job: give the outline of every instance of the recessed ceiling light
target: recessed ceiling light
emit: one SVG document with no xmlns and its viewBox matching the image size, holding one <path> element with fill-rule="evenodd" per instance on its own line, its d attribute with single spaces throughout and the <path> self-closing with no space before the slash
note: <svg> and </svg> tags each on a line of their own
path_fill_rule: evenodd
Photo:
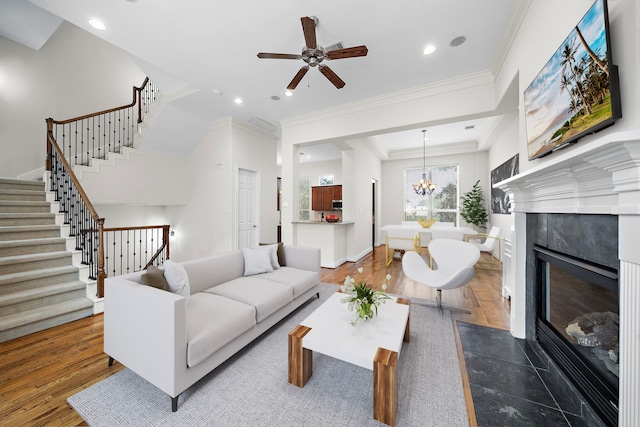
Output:
<svg viewBox="0 0 640 427">
<path fill-rule="evenodd" d="M 106 26 L 101 21 L 94 18 L 88 20 L 89 24 L 96 29 L 101 30 L 105 30 L 106 28 Z"/>
<path fill-rule="evenodd" d="M 238 104 L 242 104 L 243 102 L 243 100 L 241 98 L 237 97 L 235 98 L 234 99 L 234 103 Z"/>
<path fill-rule="evenodd" d="M 434 45 L 430 44 L 431 45 L 428 45 L 424 48 L 423 53 L 425 55 L 429 55 L 435 52 L 436 51 L 436 47 Z"/>
<path fill-rule="evenodd" d="M 459 36 L 455 38 L 450 42 L 450 44 L 453 48 L 454 47 L 460 46 L 462 44 L 466 41 L 466 37 L 464 36 Z"/>
<path fill-rule="evenodd" d="M 288 90 L 287 89 L 284 93 L 285 96 L 289 97 L 293 96 L 294 93 L 292 92 L 294 91 Z"/>
</svg>

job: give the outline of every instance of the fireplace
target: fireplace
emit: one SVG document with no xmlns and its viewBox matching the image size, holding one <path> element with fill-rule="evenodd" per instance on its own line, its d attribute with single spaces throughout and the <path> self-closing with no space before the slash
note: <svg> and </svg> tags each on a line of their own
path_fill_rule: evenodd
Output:
<svg viewBox="0 0 640 427">
<path fill-rule="evenodd" d="M 587 138 L 580 144 L 537 162 L 528 169 L 521 164 L 522 173 L 494 185 L 512 195 L 510 240 L 513 264 L 502 278 L 511 298 L 511 333 L 516 337 L 534 341 L 538 337 L 537 324 L 538 294 L 536 278 L 537 264 L 534 247 L 541 247 L 615 271 L 618 275 L 619 339 L 618 425 L 640 425 L 640 406 L 637 401 L 640 393 L 640 317 L 637 310 L 640 305 L 640 246 L 637 238 L 640 232 L 640 130 L 606 132 Z M 583 235 L 589 230 L 590 237 Z"/>
<path fill-rule="evenodd" d="M 618 413 L 619 341 L 619 303 L 617 270 L 538 246 L 534 247 L 537 306 L 536 339 L 545 352 L 552 358 L 573 384 L 589 402 L 598 415 L 610 425 L 617 425 Z"/>
</svg>

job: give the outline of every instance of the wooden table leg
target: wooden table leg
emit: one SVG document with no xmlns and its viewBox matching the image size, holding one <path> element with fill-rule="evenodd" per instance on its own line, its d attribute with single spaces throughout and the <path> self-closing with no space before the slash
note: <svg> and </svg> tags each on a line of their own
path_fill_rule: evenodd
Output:
<svg viewBox="0 0 640 427">
<path fill-rule="evenodd" d="M 306 383 L 312 374 L 312 351 L 308 349 L 303 348 L 302 343 L 303 337 L 312 329 L 298 324 L 288 335 L 288 382 L 302 388 Z"/>
<path fill-rule="evenodd" d="M 396 412 L 397 408 L 397 369 L 398 353 L 387 349 L 378 348 L 374 359 L 373 374 L 373 415 L 374 419 L 391 426 L 395 425 Z"/>
<path fill-rule="evenodd" d="M 405 330 L 405 333 L 403 341 L 406 342 L 410 342 L 410 310 L 409 312 L 409 317 L 407 318 L 407 322 Z M 409 299 L 404 298 L 397 298 L 396 303 L 404 304 L 409 306 L 410 308 L 411 302 Z"/>
</svg>

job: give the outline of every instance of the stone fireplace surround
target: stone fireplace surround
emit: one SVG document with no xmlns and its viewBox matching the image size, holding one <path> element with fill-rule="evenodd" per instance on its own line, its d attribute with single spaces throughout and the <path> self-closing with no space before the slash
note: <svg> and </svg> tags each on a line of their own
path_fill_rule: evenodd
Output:
<svg viewBox="0 0 640 427">
<path fill-rule="evenodd" d="M 541 164 L 495 185 L 499 188 L 513 194 L 511 236 L 514 265 L 505 277 L 506 287 L 511 291 L 511 332 L 515 337 L 533 339 L 532 333 L 535 329 L 535 314 L 527 310 L 527 291 L 532 288 L 528 284 L 527 250 L 531 243 L 527 241 L 527 213 L 578 214 L 617 215 L 619 235 L 617 249 L 619 264 L 620 336 L 619 426 L 640 426 L 640 297 L 640 131 L 612 132 L 590 140 L 585 139 L 569 149 L 556 152 L 547 158 L 539 160 Z"/>
</svg>

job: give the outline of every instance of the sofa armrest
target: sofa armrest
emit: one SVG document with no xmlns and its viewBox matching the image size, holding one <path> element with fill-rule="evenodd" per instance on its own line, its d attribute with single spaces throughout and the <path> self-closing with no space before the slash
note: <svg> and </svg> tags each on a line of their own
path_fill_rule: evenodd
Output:
<svg viewBox="0 0 640 427">
<path fill-rule="evenodd" d="M 187 299 L 179 295 L 116 277 L 105 279 L 104 318 L 104 351 L 112 357 L 171 396 L 177 395 L 176 387 L 176 376 L 186 369 L 186 356 L 187 336 L 186 317 Z"/>
<path fill-rule="evenodd" d="M 321 269 L 321 261 L 320 248 L 297 246 L 290 246 L 284 245 L 286 264 L 287 267 L 292 267 L 316 272 L 320 273 Z"/>
</svg>

